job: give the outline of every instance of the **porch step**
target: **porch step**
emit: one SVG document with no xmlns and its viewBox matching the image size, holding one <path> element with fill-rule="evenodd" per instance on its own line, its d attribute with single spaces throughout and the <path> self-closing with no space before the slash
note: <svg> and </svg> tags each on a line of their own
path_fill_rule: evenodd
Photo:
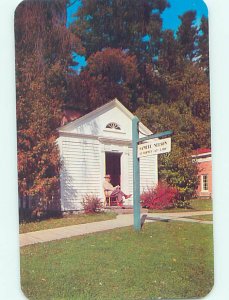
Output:
<svg viewBox="0 0 229 300">
<path fill-rule="evenodd" d="M 105 207 L 105 211 L 114 212 L 118 214 L 133 214 L 134 212 L 133 206 L 131 205 L 123 205 L 122 207 L 116 206 L 107 206 Z M 142 208 L 141 209 L 141 213 L 148 213 L 148 209 Z"/>
</svg>

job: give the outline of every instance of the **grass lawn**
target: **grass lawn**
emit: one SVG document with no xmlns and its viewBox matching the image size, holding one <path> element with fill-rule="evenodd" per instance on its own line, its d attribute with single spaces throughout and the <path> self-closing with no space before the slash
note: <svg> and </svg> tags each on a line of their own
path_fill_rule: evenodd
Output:
<svg viewBox="0 0 229 300">
<path fill-rule="evenodd" d="M 179 212 L 196 211 L 212 211 L 212 200 L 208 199 L 192 199 L 191 201 L 190 199 L 191 208 L 187 209 L 179 208 L 174 208 L 162 210 L 149 210 L 149 212 L 157 213 L 166 212 Z"/>
<path fill-rule="evenodd" d="M 114 219 L 117 215 L 114 213 L 110 212 L 108 213 L 84 214 L 73 214 L 65 217 L 59 218 L 53 218 L 45 220 L 43 220 L 39 222 L 32 222 L 20 224 L 19 227 L 20 233 L 23 233 L 48 229 L 73 225 L 83 224 L 93 222 L 102 221 L 110 219 Z"/>
<path fill-rule="evenodd" d="M 141 232 L 136 232 L 130 227 L 63 240 L 28 246 L 21 248 L 21 282 L 24 293 L 30 299 L 66 299 L 87 300 L 91 299 L 98 300 L 125 300 L 144 299 L 185 298 L 202 297 L 209 293 L 213 286 L 213 256 L 212 225 L 176 222 L 166 223 L 146 223 Z"/>
<path fill-rule="evenodd" d="M 194 199 L 190 201 L 191 203 L 191 205 L 194 210 L 203 211 L 212 211 L 212 200 L 210 199 Z"/>
<path fill-rule="evenodd" d="M 192 216 L 186 218 L 199 220 L 208 221 L 213 221 L 213 215 L 212 214 L 210 215 L 206 215 Z"/>
</svg>

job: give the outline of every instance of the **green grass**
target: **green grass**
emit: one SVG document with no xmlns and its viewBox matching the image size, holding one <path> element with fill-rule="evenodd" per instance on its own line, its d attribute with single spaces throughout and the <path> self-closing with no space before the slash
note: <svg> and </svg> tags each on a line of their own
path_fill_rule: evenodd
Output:
<svg viewBox="0 0 229 300">
<path fill-rule="evenodd" d="M 191 208 L 174 208 L 162 210 L 149 210 L 149 212 L 158 213 L 170 212 L 175 212 L 200 211 L 212 211 L 212 200 L 210 199 L 192 199 L 191 201 L 190 199 Z"/>
<path fill-rule="evenodd" d="M 194 199 L 190 201 L 191 203 L 191 205 L 194 210 L 203 211 L 212 211 L 212 200 L 210 199 Z"/>
<path fill-rule="evenodd" d="M 108 213 L 84 214 L 73 214 L 65 217 L 59 218 L 52 218 L 38 222 L 32 222 L 20 224 L 19 227 L 20 233 L 24 233 L 29 232 L 42 230 L 61 227 L 73 225 L 83 224 L 93 222 L 103 221 L 105 220 L 117 218 L 115 213 L 110 212 Z"/>
<path fill-rule="evenodd" d="M 21 248 L 21 278 L 22 288 L 26 296 L 30 299 L 41 299 L 111 300 L 159 299 L 159 297 L 168 299 L 202 297 L 209 293 L 213 285 L 213 258 L 212 225 L 176 222 L 166 223 L 146 223 L 141 232 L 136 232 L 130 227 L 105 232 L 29 246 Z"/>
<path fill-rule="evenodd" d="M 212 214 L 210 215 L 205 215 L 191 216 L 186 218 L 199 220 L 203 221 L 201 220 L 206 221 L 213 221 L 213 215 Z"/>
</svg>

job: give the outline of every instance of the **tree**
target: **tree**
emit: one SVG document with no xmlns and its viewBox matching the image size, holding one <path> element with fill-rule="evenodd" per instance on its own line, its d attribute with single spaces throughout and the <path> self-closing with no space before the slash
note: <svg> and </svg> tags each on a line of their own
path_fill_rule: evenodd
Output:
<svg viewBox="0 0 229 300">
<path fill-rule="evenodd" d="M 116 97 L 123 100 L 122 101 L 128 108 L 133 100 L 139 79 L 139 74 L 137 69 L 135 56 L 131 55 L 120 49 L 114 49 L 109 48 L 99 51 L 89 57 L 87 66 L 79 75 L 78 81 L 72 82 L 74 91 L 78 99 L 84 99 L 79 108 L 90 111 L 102 105 Z M 75 99 L 76 102 L 80 100 Z"/>
<path fill-rule="evenodd" d="M 59 114 L 57 109 L 55 109 L 56 105 L 55 101 L 50 101 L 47 104 L 47 99 L 44 95 L 43 87 L 44 89 L 43 79 L 37 80 L 30 85 L 31 90 L 26 93 L 26 96 L 29 100 L 22 98 L 19 99 L 17 104 L 18 126 L 18 169 L 19 195 L 21 199 L 27 196 L 34 196 L 38 199 L 39 207 L 46 208 L 52 206 L 53 210 L 59 208 L 59 202 L 52 203 L 53 199 L 58 200 L 59 184 L 59 155 L 57 147 L 55 145 L 56 134 L 53 133 L 54 128 L 59 124 Z"/>
<path fill-rule="evenodd" d="M 198 36 L 198 52 L 199 60 L 201 67 L 205 70 L 208 75 L 209 73 L 209 40 L 208 18 L 204 16 L 203 15 L 201 19 L 200 32 Z"/>
<path fill-rule="evenodd" d="M 83 0 L 82 4 L 77 13 L 77 19 L 75 24 L 73 27 L 75 33 L 80 36 L 84 47 L 86 48 L 86 57 L 88 57 L 92 54 L 105 48 L 115 48 L 128 49 L 130 53 L 135 55 L 139 61 L 152 61 L 152 58 L 157 54 L 157 50 L 160 39 L 162 20 L 160 16 L 161 14 L 169 5 L 168 0 L 155 0 L 157 1 L 145 0 L 141 1 L 135 0 L 101 0 L 97 1 L 91 0 Z"/>
<path fill-rule="evenodd" d="M 143 106 L 138 108 L 135 113 L 148 128 L 154 132 L 159 132 L 169 130 L 173 130 L 174 134 L 172 139 L 174 144 L 178 147 L 190 152 L 190 151 L 201 147 L 207 148 L 211 145 L 210 134 L 210 125 L 208 120 L 204 121 L 199 118 L 193 116 L 190 108 L 181 101 L 170 104 L 168 110 L 168 104 L 164 103 L 157 105 L 149 105 Z"/>
<path fill-rule="evenodd" d="M 67 78 L 69 71 L 69 67 L 75 64 L 72 58 L 72 52 L 76 50 L 79 54 L 84 52 L 79 39 L 76 35 L 71 33 L 66 27 L 66 6 L 68 0 L 44 1 L 40 0 L 36 1 L 28 1 L 23 1 L 17 8 L 15 15 L 15 33 L 16 55 L 16 71 L 17 81 L 22 87 L 18 87 L 17 91 L 21 93 L 28 90 L 28 86 L 33 80 L 35 81 L 37 76 L 44 76 L 44 82 L 47 82 L 47 91 L 50 97 L 54 98 L 58 97 L 61 101 L 66 101 Z"/>
<path fill-rule="evenodd" d="M 182 16 L 179 16 L 180 20 L 181 20 L 181 24 L 178 29 L 177 34 L 177 39 L 179 43 L 179 47 L 182 55 L 184 59 L 186 59 L 192 61 L 196 56 L 197 44 L 196 46 L 197 40 L 198 30 L 196 25 L 194 25 L 195 23 L 196 15 L 196 11 L 187 11 L 189 12 L 185 12 Z"/>
<path fill-rule="evenodd" d="M 159 168 L 160 179 L 166 180 L 168 184 L 177 188 L 179 193 L 178 207 L 187 207 L 189 204 L 188 200 L 190 200 L 195 194 L 196 190 L 198 186 L 198 172 L 197 165 L 193 161 L 191 156 L 191 152 L 187 152 L 173 145 L 172 151 L 170 153 L 162 155 L 159 158 L 160 161 Z"/>
<path fill-rule="evenodd" d="M 46 207 L 53 197 L 53 192 L 59 191 L 59 155 L 55 144 L 56 134 L 56 129 L 60 123 L 61 106 L 66 100 L 67 90 L 68 86 L 67 81 L 69 70 L 69 65 L 73 65 L 72 58 L 72 51 L 83 51 L 79 38 L 72 34 L 65 26 L 66 20 L 66 8 L 67 0 L 43 1 L 23 1 L 17 8 L 15 15 L 16 66 L 17 102 L 18 155 L 19 185 L 19 194 L 20 198 L 36 195 L 39 198 L 41 206 Z"/>
<path fill-rule="evenodd" d="M 194 117 L 196 117 L 205 122 L 210 120 L 210 94 L 209 79 L 205 71 L 196 63 L 189 63 L 185 66 L 181 82 L 183 83 L 180 89 L 179 98 L 183 100 L 190 108 Z"/>
<path fill-rule="evenodd" d="M 193 117 L 196 117 L 205 122 L 210 120 L 210 93 L 209 80 L 208 76 L 203 68 L 201 68 L 197 62 L 189 62 L 185 61 L 180 69 L 179 68 L 173 72 L 168 72 L 162 73 L 161 77 L 164 82 L 164 89 L 163 94 L 165 98 L 163 102 L 171 103 L 180 102 L 180 105 L 188 106 L 192 113 Z"/>
<path fill-rule="evenodd" d="M 178 40 L 175 38 L 174 33 L 172 30 L 166 30 L 162 32 L 162 41 L 160 47 L 159 54 L 158 65 L 160 72 L 173 74 L 174 72 L 179 71 L 182 69 L 183 65 L 182 58 L 181 60 L 179 48 L 180 46 Z"/>
<path fill-rule="evenodd" d="M 152 95 L 160 97 L 160 92 L 155 91 L 154 87 L 158 87 L 158 82 L 156 77 L 152 88 L 148 85 L 152 83 L 152 78 L 148 76 L 148 72 L 153 66 L 153 60 L 157 58 L 161 41 L 162 23 L 161 14 L 169 5 L 168 0 L 159 0 L 153 1 L 145 0 L 141 1 L 137 0 L 102 0 L 98 1 L 91 0 L 87 1 L 82 1 L 82 5 L 76 14 L 77 18 L 76 22 L 72 26 L 72 31 L 80 37 L 86 50 L 86 59 L 98 51 L 108 48 L 118 48 L 122 50 L 127 51 L 129 55 L 134 55 L 136 58 L 138 71 L 140 75 L 138 85 L 139 89 L 135 90 L 131 105 L 134 110 L 142 101 L 149 102 Z M 114 87 L 112 85 L 110 89 Z"/>
</svg>

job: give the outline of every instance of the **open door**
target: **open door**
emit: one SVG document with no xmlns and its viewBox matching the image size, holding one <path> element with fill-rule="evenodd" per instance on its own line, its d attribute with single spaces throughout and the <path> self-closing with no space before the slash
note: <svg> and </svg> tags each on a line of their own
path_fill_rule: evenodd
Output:
<svg viewBox="0 0 229 300">
<path fill-rule="evenodd" d="M 113 186 L 120 185 L 121 185 L 121 153 L 106 152 L 105 155 L 106 174 L 110 174 L 111 176 L 111 182 Z"/>
</svg>

